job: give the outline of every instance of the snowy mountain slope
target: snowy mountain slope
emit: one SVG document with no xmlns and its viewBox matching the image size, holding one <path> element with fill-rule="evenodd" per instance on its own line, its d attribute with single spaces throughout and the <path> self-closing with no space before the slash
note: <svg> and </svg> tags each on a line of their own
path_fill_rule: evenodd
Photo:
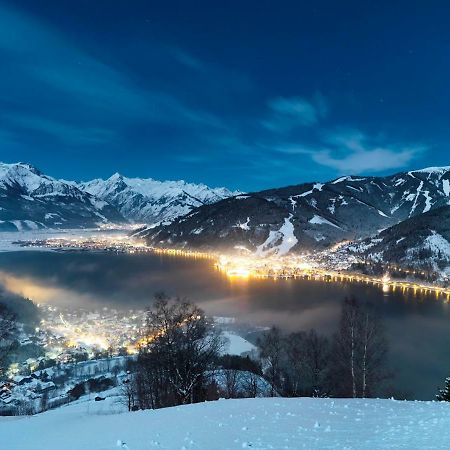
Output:
<svg viewBox="0 0 450 450">
<path fill-rule="evenodd" d="M 210 204 L 239 193 L 232 192 L 225 188 L 211 188 L 203 184 L 194 184 L 183 181 L 159 181 L 151 179 L 128 178 L 116 173 L 107 180 L 98 179 L 79 184 L 80 188 L 113 205 L 127 218 L 138 223 L 152 223 L 172 220 L 177 217 L 187 214 L 194 208 L 206 204 Z"/>
<path fill-rule="evenodd" d="M 309 183 L 232 197 L 211 205 L 203 206 L 176 220 L 170 225 L 157 227 L 146 232 L 149 242 L 156 245 L 171 246 L 188 246 L 204 248 L 216 248 L 237 246 L 261 253 L 284 253 L 288 251 L 323 248 L 341 240 L 365 238 L 402 221 L 450 203 L 450 168 L 442 167 L 400 173 L 386 177 L 342 177 L 326 183 Z"/>
<path fill-rule="evenodd" d="M 10 164 L 0 163 L 0 231 L 10 231 L 46 228 L 68 228 L 93 227 L 100 223 L 115 222 L 124 222 L 122 215 L 113 207 L 107 203 L 80 189 L 69 182 L 57 180 L 42 173 L 32 166 L 24 163 Z"/>
<path fill-rule="evenodd" d="M 217 450 L 250 448 L 262 450 L 275 449 L 371 449 L 446 449 L 450 440 L 450 404 L 434 402 L 415 402 L 366 399 L 362 400 L 305 398 L 297 399 L 277 398 L 226 400 L 148 411 L 117 413 L 120 406 L 111 398 L 101 402 L 82 402 L 30 417 L 0 417 L 0 433 L 2 444 L 9 450 L 75 450 L 86 449 L 105 450 L 110 449 L 147 450 L 152 448 Z"/>
<path fill-rule="evenodd" d="M 381 232 L 373 237 L 369 238 L 358 244 L 351 244 L 350 250 L 364 255 L 370 259 L 410 266 L 423 270 L 430 269 L 450 277 L 450 206 L 444 206 L 406 220 Z"/>
</svg>

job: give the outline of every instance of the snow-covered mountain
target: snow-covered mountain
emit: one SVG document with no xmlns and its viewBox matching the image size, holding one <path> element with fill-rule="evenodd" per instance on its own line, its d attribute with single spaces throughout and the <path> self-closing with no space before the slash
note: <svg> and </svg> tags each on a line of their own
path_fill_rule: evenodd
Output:
<svg viewBox="0 0 450 450">
<path fill-rule="evenodd" d="M 290 251 L 323 248 L 341 240 L 365 238 L 402 221 L 450 203 L 450 166 L 405 172 L 385 177 L 365 177 L 345 176 L 326 183 L 309 183 L 231 197 L 214 204 L 201 207 L 165 226 L 161 226 L 147 231 L 147 238 L 152 244 L 168 246 L 187 246 L 205 248 L 214 248 L 240 246 L 264 255 L 271 252 L 281 254 Z"/>
<path fill-rule="evenodd" d="M 67 228 L 94 227 L 101 223 L 119 223 L 125 221 L 122 215 L 113 207 L 106 202 L 80 189 L 74 184 L 49 177 L 30 165 L 22 163 L 10 164 L 0 163 L 0 231 L 10 231 L 45 228 Z"/>
<path fill-rule="evenodd" d="M 450 277 L 450 206 L 444 206 L 402 221 L 398 224 L 383 231 L 378 234 L 359 243 L 354 243 L 349 246 L 350 251 L 364 255 L 370 260 L 394 263 L 398 265 L 412 267 L 419 270 L 431 271 L 446 277 Z"/>
<path fill-rule="evenodd" d="M 79 188 L 103 200 L 116 207 L 127 219 L 139 223 L 154 223 L 164 221 L 169 221 L 189 213 L 192 209 L 205 204 L 210 204 L 239 193 L 232 192 L 225 188 L 211 188 L 203 184 L 194 184 L 183 181 L 158 181 L 153 179 L 127 178 L 117 173 L 106 180 L 98 179 L 78 184 Z"/>
<path fill-rule="evenodd" d="M 400 173 L 385 177 L 362 177 L 346 176 L 324 183 L 315 182 L 247 194 L 179 181 L 158 181 L 151 179 L 129 178 L 116 174 L 106 180 L 98 179 L 83 183 L 70 182 L 49 177 L 28 164 L 0 164 L 0 230 L 92 227 L 100 223 L 115 223 L 127 221 L 151 223 L 163 222 L 158 227 L 145 230 L 142 234 L 154 245 L 212 248 L 243 246 L 262 255 L 270 253 L 284 254 L 290 251 L 323 248 L 345 239 L 364 239 L 403 221 L 450 204 L 450 167 L 431 168 Z"/>
</svg>

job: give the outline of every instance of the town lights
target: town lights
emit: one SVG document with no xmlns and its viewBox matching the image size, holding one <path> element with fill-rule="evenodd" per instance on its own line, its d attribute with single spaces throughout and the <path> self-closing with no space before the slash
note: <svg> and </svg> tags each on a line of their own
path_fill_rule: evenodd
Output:
<svg viewBox="0 0 450 450">
<path fill-rule="evenodd" d="M 411 283 L 406 280 L 392 281 L 387 273 L 380 278 L 351 271 L 355 264 L 371 264 L 354 255 L 339 251 L 349 242 L 342 242 L 329 249 L 313 253 L 293 254 L 259 254 L 241 246 L 234 246 L 235 253 L 221 254 L 185 249 L 153 247 L 124 235 L 102 236 L 95 237 L 65 238 L 57 238 L 39 241 L 28 241 L 23 245 L 39 247 L 110 251 L 128 253 L 149 253 L 195 259 L 208 259 L 213 261 L 215 267 L 231 279 L 236 278 L 269 278 L 275 280 L 279 279 L 302 278 L 314 280 L 367 283 L 380 286 L 385 291 L 398 288 L 404 291 L 408 289 L 436 292 L 450 298 L 450 290 L 446 287 L 415 283 Z M 420 275 L 425 276 L 426 272 L 408 269 L 403 269 L 394 265 L 385 266 L 397 275 Z M 444 278 L 444 282 L 449 281 Z"/>
<path fill-rule="evenodd" d="M 250 275 L 250 270 L 246 269 L 247 268 L 237 267 L 239 268 L 234 268 L 227 271 L 227 275 L 230 277 L 235 277 L 248 278 Z"/>
</svg>

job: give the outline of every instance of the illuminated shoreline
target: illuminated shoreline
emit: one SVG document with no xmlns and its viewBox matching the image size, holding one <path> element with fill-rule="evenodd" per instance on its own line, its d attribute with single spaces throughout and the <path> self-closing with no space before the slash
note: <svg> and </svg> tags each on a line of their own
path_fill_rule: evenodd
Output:
<svg viewBox="0 0 450 450">
<path fill-rule="evenodd" d="M 392 280 L 384 277 L 380 278 L 357 273 L 346 273 L 329 271 L 316 269 L 314 270 L 307 270 L 293 274 L 274 274 L 268 273 L 239 271 L 224 269 L 217 265 L 216 267 L 227 276 L 231 278 L 264 279 L 274 279 L 278 280 L 301 279 L 313 281 L 338 282 L 345 282 L 360 283 L 381 286 L 385 292 L 391 288 L 394 292 L 397 288 L 403 291 L 411 290 L 415 293 L 419 292 L 424 293 L 435 293 L 438 295 L 446 296 L 450 301 L 450 289 L 442 287 L 430 285 L 423 285 L 412 281 L 402 280 Z"/>
<path fill-rule="evenodd" d="M 344 267 L 337 270 L 330 270 L 316 260 L 314 256 L 307 254 L 300 254 L 279 256 L 237 255 L 226 255 L 222 253 L 148 246 L 141 241 L 124 235 L 120 236 L 115 235 L 107 238 L 74 238 L 68 239 L 58 238 L 22 243 L 27 246 L 34 247 L 41 247 L 60 250 L 94 250 L 130 253 L 152 253 L 156 255 L 163 255 L 195 259 L 204 259 L 213 261 L 215 267 L 230 279 L 297 279 L 316 280 L 330 282 L 355 282 L 381 286 L 385 292 L 390 289 L 426 293 L 432 293 L 450 300 L 450 288 L 401 279 L 393 280 L 388 275 L 377 277 L 349 271 Z"/>
<path fill-rule="evenodd" d="M 377 277 L 354 272 L 350 272 L 344 269 L 340 271 L 327 270 L 313 265 L 309 262 L 298 262 L 299 257 L 288 257 L 287 263 L 283 264 L 283 259 L 275 259 L 275 263 L 271 264 L 271 257 L 267 261 L 256 258 L 243 257 L 237 257 L 236 260 L 232 257 L 221 255 L 216 263 L 216 267 L 227 276 L 230 278 L 257 279 L 275 279 L 279 280 L 288 279 L 298 279 L 315 280 L 329 282 L 354 282 L 380 286 L 385 292 L 392 288 L 393 292 L 397 289 L 404 291 L 410 290 L 416 293 L 436 293 L 436 295 L 446 297 L 446 301 L 450 301 L 450 289 L 435 285 L 421 284 L 415 281 L 403 280 L 393 280 L 387 274 L 382 277 Z"/>
<path fill-rule="evenodd" d="M 446 301 L 450 301 L 450 289 L 435 285 L 421 284 L 415 281 L 401 280 L 392 280 L 386 274 L 382 277 L 377 277 L 346 271 L 334 271 L 323 269 L 303 260 L 302 256 L 267 257 L 247 256 L 234 256 L 215 253 L 190 250 L 150 247 L 146 247 L 156 254 L 178 256 L 189 258 L 213 260 L 216 268 L 230 279 L 274 279 L 278 280 L 299 279 L 314 280 L 332 282 L 354 282 L 368 284 L 382 287 L 383 291 L 394 290 L 411 291 L 415 293 L 434 293 L 438 296 L 446 297 Z"/>
</svg>

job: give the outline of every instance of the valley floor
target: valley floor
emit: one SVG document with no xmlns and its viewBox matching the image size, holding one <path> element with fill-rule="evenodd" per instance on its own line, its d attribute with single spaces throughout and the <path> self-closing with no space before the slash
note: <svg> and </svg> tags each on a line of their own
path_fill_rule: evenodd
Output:
<svg viewBox="0 0 450 450">
<path fill-rule="evenodd" d="M 0 417 L 1 448 L 13 450 L 111 450 L 119 448 L 132 450 L 167 449 L 281 449 L 448 449 L 450 445 L 450 403 L 383 400 L 321 399 L 302 398 L 298 399 L 253 399 L 225 400 L 152 411 L 125 412 L 117 397 L 111 397 L 102 402 L 84 401 L 31 417 Z"/>
</svg>

